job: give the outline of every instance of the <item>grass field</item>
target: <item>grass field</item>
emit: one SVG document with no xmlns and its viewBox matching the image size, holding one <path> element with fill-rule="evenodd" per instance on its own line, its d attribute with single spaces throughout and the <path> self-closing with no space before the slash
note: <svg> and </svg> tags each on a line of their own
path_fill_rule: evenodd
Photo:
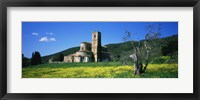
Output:
<svg viewBox="0 0 200 100">
<path fill-rule="evenodd" d="M 120 65 L 120 63 L 114 62 L 108 62 L 106 63 L 103 62 L 99 63 L 61 63 L 43 64 L 29 67 L 23 68 L 22 69 L 22 78 L 178 78 L 178 64 L 149 64 L 148 68 L 147 66 L 147 70 L 144 74 L 136 76 L 133 75 L 134 70 L 133 66 L 127 65 Z"/>
</svg>

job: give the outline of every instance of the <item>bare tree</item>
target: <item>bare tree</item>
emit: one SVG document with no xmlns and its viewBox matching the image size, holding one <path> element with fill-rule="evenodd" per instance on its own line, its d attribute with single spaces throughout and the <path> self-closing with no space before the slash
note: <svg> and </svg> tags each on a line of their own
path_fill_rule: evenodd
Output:
<svg viewBox="0 0 200 100">
<path fill-rule="evenodd" d="M 161 25 L 160 24 L 158 25 L 153 25 L 151 24 L 146 26 L 147 32 L 144 38 L 144 40 L 140 41 L 134 41 L 135 37 L 136 39 L 136 34 L 132 34 L 132 33 L 126 30 L 124 35 L 123 40 L 126 41 L 130 42 L 132 47 L 132 52 L 130 56 L 133 60 L 134 66 L 134 75 L 139 75 L 145 72 L 148 66 L 149 62 L 149 60 L 153 58 L 155 53 L 153 52 L 157 51 L 156 48 L 158 44 L 160 36 Z M 142 62 L 143 64 L 144 62 L 144 68 L 143 66 Z"/>
</svg>

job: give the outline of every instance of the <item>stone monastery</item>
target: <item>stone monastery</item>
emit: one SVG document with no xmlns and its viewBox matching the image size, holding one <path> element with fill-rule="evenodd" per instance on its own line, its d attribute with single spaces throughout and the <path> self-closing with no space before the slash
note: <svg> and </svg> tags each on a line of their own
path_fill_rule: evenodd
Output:
<svg viewBox="0 0 200 100">
<path fill-rule="evenodd" d="M 92 32 L 92 43 L 88 42 L 82 42 L 80 45 L 80 50 L 74 53 L 67 56 L 64 56 L 64 62 L 98 62 L 109 61 L 110 59 L 110 54 L 107 50 L 107 47 L 103 46 L 101 46 L 101 32 L 97 32 L 99 31 L 95 32 Z"/>
</svg>

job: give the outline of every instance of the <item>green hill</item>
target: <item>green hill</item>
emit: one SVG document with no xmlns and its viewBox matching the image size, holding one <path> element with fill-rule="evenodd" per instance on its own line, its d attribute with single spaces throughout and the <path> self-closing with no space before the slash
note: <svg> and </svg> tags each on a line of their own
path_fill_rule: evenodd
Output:
<svg viewBox="0 0 200 100">
<path fill-rule="evenodd" d="M 64 56 L 74 53 L 80 49 L 80 47 L 73 47 L 68 49 L 67 49 L 57 53 L 52 54 L 47 56 L 43 56 L 42 58 L 42 62 L 45 63 L 47 63 L 51 57 L 52 58 L 57 57 L 61 54 L 66 55 Z"/>
<path fill-rule="evenodd" d="M 121 55 L 125 52 L 132 50 L 130 42 L 122 42 L 124 43 L 110 44 L 104 45 L 107 46 L 109 53 L 110 51 L 111 59 L 115 59 L 114 58 Z M 173 35 L 173 36 L 162 38 L 160 40 L 159 45 L 160 43 L 159 47 L 156 48 L 160 48 L 165 47 L 169 48 L 174 47 L 171 49 L 175 49 L 172 51 L 173 50 L 167 52 L 166 54 L 167 56 L 168 52 L 171 54 L 174 54 L 174 52 L 178 52 L 178 35 Z M 67 49 L 57 53 L 52 54 L 47 56 L 43 56 L 42 58 L 42 62 L 45 63 L 47 63 L 49 59 L 53 57 L 57 57 L 61 54 L 64 54 L 65 56 L 70 54 L 74 53 L 79 50 L 80 47 L 74 47 Z M 135 40 L 134 45 L 138 45 L 138 41 L 136 41 Z M 144 40 L 141 40 L 141 45 L 143 41 Z M 170 45 L 172 47 L 169 47 Z M 162 56 L 161 54 L 160 56 Z M 169 43 L 169 46 L 168 45 Z"/>
<path fill-rule="evenodd" d="M 115 60 L 113 59 L 116 59 L 118 57 L 120 57 L 124 55 L 129 51 L 132 50 L 132 47 L 130 42 L 122 42 L 124 43 L 110 44 L 106 45 L 108 49 L 109 53 L 110 51 L 111 59 Z M 155 48 L 159 49 L 160 53 L 163 53 L 162 52 L 162 48 L 165 47 L 167 48 L 165 49 L 171 49 L 168 51 L 172 54 L 174 54 L 174 52 L 178 52 L 178 35 L 173 35 L 173 36 L 162 38 L 159 40 L 159 43 L 157 47 Z M 140 42 L 140 46 L 144 46 L 143 45 L 144 40 L 141 40 Z M 139 41 L 135 41 L 134 44 L 136 46 L 138 45 Z M 160 55 L 157 56 L 163 56 L 162 54 L 160 54 Z M 170 50 L 173 49 L 174 49 L 174 51 Z M 168 54 L 164 55 L 165 56 L 168 56 L 166 55 Z M 167 45 L 170 44 L 169 46 Z"/>
</svg>

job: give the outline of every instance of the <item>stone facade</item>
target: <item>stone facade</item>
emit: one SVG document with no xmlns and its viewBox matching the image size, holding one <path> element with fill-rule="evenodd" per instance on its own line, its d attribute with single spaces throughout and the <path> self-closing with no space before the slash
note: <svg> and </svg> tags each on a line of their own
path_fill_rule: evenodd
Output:
<svg viewBox="0 0 200 100">
<path fill-rule="evenodd" d="M 95 62 L 99 62 L 101 59 L 101 33 L 99 32 L 93 32 L 92 35 L 92 51 L 94 56 L 94 60 Z"/>
<path fill-rule="evenodd" d="M 80 45 L 80 50 L 74 53 L 67 56 L 64 56 L 64 62 L 93 62 L 108 61 L 110 60 L 110 53 L 108 52 L 106 47 L 104 45 L 102 48 L 101 43 L 101 33 L 99 32 L 92 32 L 92 43 L 86 42 L 82 42 Z"/>
</svg>

